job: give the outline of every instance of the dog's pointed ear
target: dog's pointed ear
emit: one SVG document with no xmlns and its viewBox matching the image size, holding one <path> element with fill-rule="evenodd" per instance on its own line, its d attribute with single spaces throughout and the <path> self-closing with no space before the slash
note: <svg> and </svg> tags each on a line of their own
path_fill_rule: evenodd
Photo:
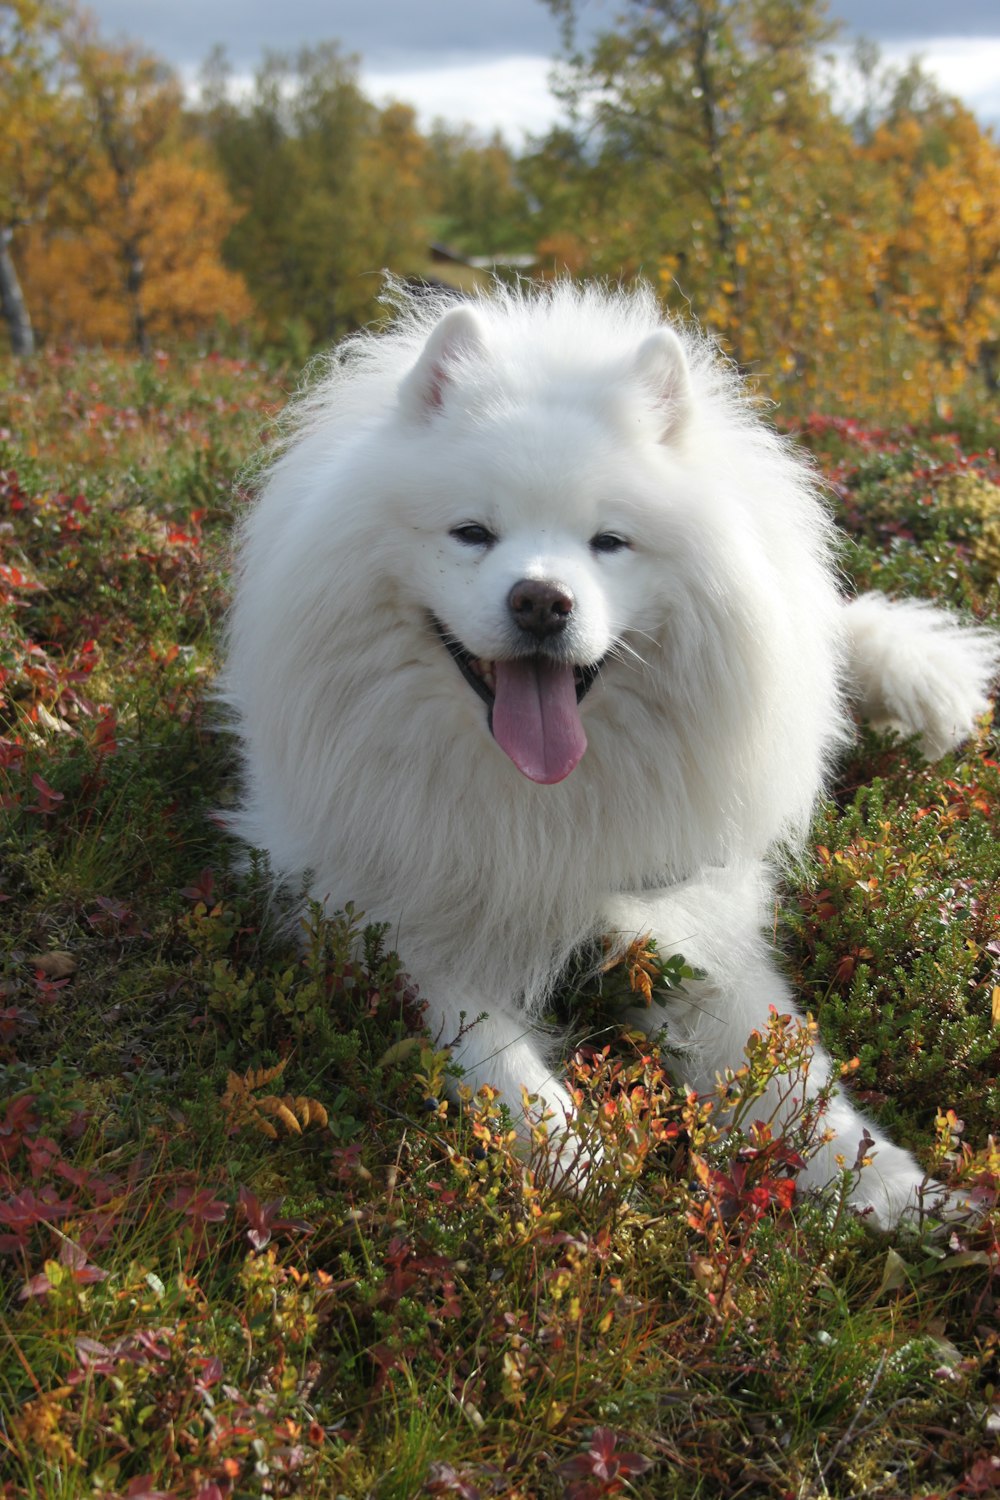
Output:
<svg viewBox="0 0 1000 1500">
<path fill-rule="evenodd" d="M 399 390 L 400 407 L 405 413 L 415 418 L 425 418 L 443 405 L 445 391 L 452 378 L 452 367 L 463 357 L 485 352 L 486 342 L 482 320 L 470 306 L 457 306 L 446 313 L 434 327 L 414 367 L 401 383 Z"/>
<path fill-rule="evenodd" d="M 691 405 L 691 393 L 688 363 L 683 345 L 677 333 L 663 326 L 646 339 L 640 346 L 635 359 L 635 368 L 642 382 L 653 395 L 662 423 L 660 441 L 666 442 L 677 435 L 686 421 Z"/>
</svg>

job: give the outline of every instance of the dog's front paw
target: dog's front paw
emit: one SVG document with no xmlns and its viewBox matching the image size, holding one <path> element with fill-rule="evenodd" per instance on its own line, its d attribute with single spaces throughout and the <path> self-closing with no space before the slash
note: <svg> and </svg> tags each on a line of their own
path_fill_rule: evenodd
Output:
<svg viewBox="0 0 1000 1500">
<path fill-rule="evenodd" d="M 594 1169 L 602 1160 L 603 1150 L 595 1131 L 584 1126 L 577 1111 L 576 1103 L 566 1089 L 554 1083 L 547 1083 L 544 1098 L 525 1095 L 523 1101 L 525 1132 L 524 1140 L 536 1183 L 578 1196 L 585 1190 Z"/>
<path fill-rule="evenodd" d="M 979 1217 L 979 1211 L 968 1193 L 958 1189 L 950 1189 L 935 1179 L 925 1176 L 905 1153 L 900 1152 L 905 1164 L 891 1172 L 877 1170 L 878 1158 L 861 1172 L 857 1184 L 850 1194 L 850 1203 L 875 1227 L 888 1230 L 903 1224 L 921 1228 L 937 1224 L 944 1227 L 973 1222 Z"/>
</svg>

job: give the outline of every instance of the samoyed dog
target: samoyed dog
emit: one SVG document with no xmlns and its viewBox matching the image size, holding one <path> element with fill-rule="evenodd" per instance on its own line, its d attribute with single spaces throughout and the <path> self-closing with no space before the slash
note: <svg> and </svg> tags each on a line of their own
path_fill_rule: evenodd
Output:
<svg viewBox="0 0 1000 1500">
<path fill-rule="evenodd" d="M 234 825 L 243 839 L 266 850 L 278 875 L 301 882 L 332 911 L 348 901 L 385 923 L 428 1005 L 431 1031 L 449 1042 L 469 1084 L 494 1083 L 517 1113 L 524 1087 L 562 1118 L 574 1107 L 532 1025 L 575 951 L 609 933 L 626 942 L 645 932 L 706 974 L 669 1010 L 644 1013 L 684 1050 L 678 1067 L 687 1085 L 710 1091 L 720 1069 L 741 1064 L 748 1033 L 795 1004 L 762 930 L 773 909 L 772 857 L 803 840 L 832 759 L 851 732 L 851 703 L 871 720 L 919 733 L 934 756 L 972 731 L 998 661 L 997 641 L 926 604 L 840 595 L 830 521 L 810 465 L 758 418 L 737 377 L 705 340 L 664 321 L 651 292 L 562 285 L 502 291 L 463 304 L 396 293 L 398 317 L 387 333 L 360 333 L 338 348 L 323 379 L 295 404 L 241 532 L 223 689 L 242 741 L 246 791 Z M 876 1147 L 853 1197 L 885 1224 L 912 1205 L 922 1171 L 839 1094 L 825 1117 L 836 1138 L 809 1163 L 807 1181 L 826 1182 L 869 1130 Z M 809 1088 L 826 1083 L 831 1061 L 818 1051 Z"/>
</svg>

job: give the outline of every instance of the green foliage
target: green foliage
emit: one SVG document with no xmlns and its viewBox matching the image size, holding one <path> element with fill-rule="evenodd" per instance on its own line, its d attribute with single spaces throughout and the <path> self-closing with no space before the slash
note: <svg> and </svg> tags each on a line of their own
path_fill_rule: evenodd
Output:
<svg viewBox="0 0 1000 1500">
<path fill-rule="evenodd" d="M 767 1080 L 797 1093 L 816 1033 L 777 1014 L 712 1097 L 687 1096 L 672 1082 L 669 1049 L 623 1027 L 622 1013 L 691 980 L 683 958 L 646 945 L 581 955 L 560 1002 L 585 1035 L 565 1063 L 578 1110 L 568 1141 L 540 1121 L 528 1161 L 493 1090 L 471 1094 L 445 1050 L 421 1031 L 421 1004 L 382 930 L 351 909 L 327 919 L 276 889 L 261 858 L 239 871 L 215 812 L 232 804 L 234 768 L 208 698 L 233 501 L 226 485 L 281 400 L 280 379 L 258 365 L 217 359 L 121 362 L 59 354 L 0 378 L 0 788 L 4 813 L 0 940 L 0 1490 L 4 1500 L 41 1496 L 415 1496 L 723 1495 L 952 1496 L 990 1492 L 997 1411 L 996 1224 L 876 1238 L 844 1206 L 846 1179 L 816 1197 L 797 1193 L 795 1177 L 824 1123 L 820 1108 L 798 1113 L 779 1137 L 755 1116 Z M 1000 1163 L 986 1136 L 997 1120 L 1000 776 L 986 735 L 957 760 L 926 768 L 909 747 L 864 735 L 817 822 L 814 848 L 788 888 L 783 923 L 794 979 L 873 1110 L 905 1136 L 932 1170 L 988 1195 Z M 849 530 L 857 580 L 902 578 L 987 618 L 998 606 L 987 553 L 996 461 L 930 431 L 891 437 L 816 419 L 805 427 Z"/>
<path fill-rule="evenodd" d="M 232 193 L 245 211 L 227 239 L 227 261 L 244 275 L 269 338 L 292 343 L 301 327 L 314 347 L 370 320 L 378 313 L 379 274 L 387 265 L 403 276 L 419 269 L 425 261 L 423 161 L 427 145 L 415 129 L 413 112 L 401 104 L 379 109 L 360 92 L 356 63 L 331 43 L 300 51 L 295 58 L 269 54 L 257 71 L 252 95 L 239 104 L 228 96 L 226 61 L 216 55 L 206 76 L 200 127 L 215 152 Z"/>
<path fill-rule="evenodd" d="M 672 310 L 709 328 L 744 369 L 766 373 L 768 394 L 800 414 L 814 404 L 844 415 L 866 412 L 919 418 L 994 394 L 997 387 L 998 225 L 988 208 L 1000 186 L 1000 152 L 994 139 L 957 100 L 944 97 L 915 63 L 903 74 L 882 66 L 876 51 L 860 48 L 853 57 L 856 89 L 833 88 L 822 50 L 836 27 L 819 0 L 630 0 L 584 45 L 586 6 L 574 0 L 548 0 L 567 23 L 567 47 L 556 90 L 570 106 L 570 118 L 525 155 L 520 172 L 537 204 L 539 271 L 651 280 Z M 854 114 L 839 101 L 846 93 L 862 101 Z"/>
<path fill-rule="evenodd" d="M 504 251 L 522 251 L 533 242 L 527 197 L 519 178 L 518 164 L 510 148 L 497 133 L 488 140 L 479 139 L 470 129 L 450 129 L 438 122 L 428 137 L 427 179 L 439 218 L 437 238 L 467 254 L 482 256 Z"/>
<path fill-rule="evenodd" d="M 333 41 L 261 59 L 250 90 L 236 87 L 221 50 L 206 60 L 198 106 L 187 104 L 170 69 L 132 45 L 106 46 L 72 1 L 20 0 L 6 9 L 0 70 L 14 107 L 0 121 L 0 300 L 12 347 L 27 354 L 37 336 L 133 344 L 148 355 L 155 341 L 191 338 L 278 347 L 298 366 L 316 348 L 382 316 L 378 288 L 384 267 L 403 279 L 445 281 L 464 292 L 480 287 L 494 258 L 500 275 L 644 277 L 677 316 L 692 315 L 789 410 L 955 422 L 973 448 L 992 419 L 974 413 L 996 392 L 1000 373 L 1000 225 L 990 207 L 1000 197 L 1000 146 L 967 108 L 941 91 L 918 64 L 888 67 L 871 44 L 859 43 L 847 61 L 852 86 L 836 88 L 824 48 L 838 28 L 819 0 L 628 0 L 584 46 L 575 24 L 587 8 L 576 0 L 547 0 L 565 23 L 566 49 L 552 77 L 567 116 L 543 138 L 516 152 L 501 138 L 438 123 L 424 134 L 406 103 L 375 104 L 360 88 L 358 63 Z"/>
<path fill-rule="evenodd" d="M 828 808 L 817 830 L 818 855 L 787 918 L 796 938 L 797 976 L 828 1039 L 846 1055 L 859 1057 L 857 1084 L 899 1135 L 912 1136 L 915 1125 L 926 1124 L 941 1099 L 965 1098 L 963 1108 L 972 1135 L 982 1139 L 1000 1117 L 1000 1034 L 992 1018 L 992 998 L 1000 967 L 1000 928 L 995 900 L 1000 888 L 1000 845 L 996 837 L 996 811 L 1000 801 L 1000 781 L 994 761 L 982 756 L 958 767 L 913 765 L 853 790 L 841 809 Z"/>
<path fill-rule="evenodd" d="M 913 431 L 891 434 L 853 422 L 812 415 L 796 434 L 822 460 L 836 516 L 845 532 L 841 563 L 858 592 L 869 588 L 933 598 L 983 618 L 997 610 L 1000 557 L 1000 470 L 995 447 L 985 446 L 968 453 L 957 432 Z M 980 422 L 967 424 L 977 437 L 999 436 L 987 413 Z"/>
</svg>

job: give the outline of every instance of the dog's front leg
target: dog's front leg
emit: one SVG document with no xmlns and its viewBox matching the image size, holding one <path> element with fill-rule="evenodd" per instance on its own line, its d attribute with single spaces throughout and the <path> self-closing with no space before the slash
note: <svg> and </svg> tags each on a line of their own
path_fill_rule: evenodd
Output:
<svg viewBox="0 0 1000 1500">
<path fill-rule="evenodd" d="M 749 1033 L 766 1030 L 772 1005 L 779 1013 L 801 1016 L 768 942 L 760 935 L 772 887 L 763 866 L 712 870 L 703 877 L 659 892 L 615 898 L 608 913 L 615 930 L 626 940 L 651 932 L 661 954 L 680 953 L 707 977 L 690 983 L 668 1010 L 657 1006 L 632 1012 L 629 1020 L 651 1033 L 663 1027 L 669 1042 L 683 1049 L 675 1071 L 682 1081 L 700 1093 L 714 1092 L 719 1075 L 744 1063 Z M 819 1146 L 799 1180 L 804 1185 L 823 1186 L 842 1171 L 838 1158 L 852 1166 L 867 1132 L 872 1144 L 865 1149 L 872 1163 L 861 1171 L 850 1200 L 883 1226 L 918 1208 L 918 1189 L 925 1176 L 911 1155 L 891 1142 L 838 1091 L 829 1101 L 821 1124 L 833 1137 Z M 817 1045 L 804 1086 L 777 1077 L 753 1110 L 753 1118 L 772 1121 L 776 1130 L 830 1081 L 832 1064 L 828 1054 Z"/>
<path fill-rule="evenodd" d="M 448 1090 L 456 1101 L 463 1085 L 474 1093 L 485 1083 L 497 1089 L 523 1142 L 529 1142 L 533 1126 L 547 1116 L 547 1130 L 554 1137 L 565 1132 L 567 1119 L 575 1111 L 574 1101 L 546 1059 L 545 1038 L 524 1014 L 515 1008 L 485 1007 L 476 997 L 448 980 L 422 976 L 419 988 L 428 1001 L 427 1025 L 436 1046 L 448 1047 L 457 1070 Z M 523 1104 L 525 1094 L 534 1101 L 526 1117 Z"/>
</svg>

